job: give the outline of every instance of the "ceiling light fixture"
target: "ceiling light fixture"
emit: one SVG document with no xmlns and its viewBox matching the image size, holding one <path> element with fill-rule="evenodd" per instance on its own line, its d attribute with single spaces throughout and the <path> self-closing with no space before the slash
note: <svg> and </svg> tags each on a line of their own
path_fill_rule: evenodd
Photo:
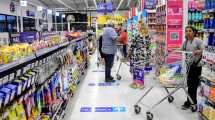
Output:
<svg viewBox="0 0 215 120">
<path fill-rule="evenodd" d="M 57 1 L 66 7 L 70 9 L 75 10 L 75 9 L 68 5 L 64 2 L 60 0 L 57 0 Z"/>
<path fill-rule="evenodd" d="M 117 12 L 123 2 L 123 0 L 121 0 L 118 6 L 115 11 L 116 12 Z"/>
<path fill-rule="evenodd" d="M 96 0 L 94 0 L 94 3 L 97 10 L 97 4 Z"/>
</svg>

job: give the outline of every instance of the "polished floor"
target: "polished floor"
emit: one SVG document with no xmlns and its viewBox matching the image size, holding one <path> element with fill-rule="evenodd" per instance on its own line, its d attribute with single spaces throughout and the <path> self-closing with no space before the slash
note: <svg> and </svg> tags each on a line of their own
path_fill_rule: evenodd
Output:
<svg viewBox="0 0 215 120">
<path fill-rule="evenodd" d="M 136 115 L 134 111 L 134 107 L 133 107 L 136 102 L 149 87 L 155 83 L 155 81 L 153 78 L 153 73 L 147 75 L 145 80 L 146 84 L 144 89 L 140 90 L 141 89 L 133 89 L 128 86 L 132 81 L 131 75 L 129 71 L 129 66 L 123 65 L 120 71 L 121 77 L 122 75 L 122 80 L 115 83 L 111 85 L 103 84 L 104 80 L 104 66 L 97 67 L 96 63 L 97 61 L 97 55 L 94 55 L 91 59 L 91 64 L 86 75 L 85 79 L 81 81 L 81 83 L 75 97 L 71 100 L 67 109 L 66 112 L 65 120 L 146 120 L 146 112 L 150 106 L 162 99 L 166 94 L 165 90 L 161 87 L 156 87 L 144 98 L 142 103 L 146 105 L 140 105 L 142 109 L 140 114 Z M 173 103 L 169 104 L 167 100 L 163 102 L 153 110 L 151 111 L 154 116 L 154 120 L 198 120 L 198 116 L 197 113 L 193 113 L 189 110 L 185 111 L 181 110 L 180 107 L 183 103 L 186 98 L 185 93 L 181 90 L 174 94 L 175 99 Z M 112 70 L 112 75 L 115 77 L 117 67 L 119 66 L 119 63 L 116 61 Z M 108 107 L 113 108 L 115 109 L 104 109 Z"/>
</svg>

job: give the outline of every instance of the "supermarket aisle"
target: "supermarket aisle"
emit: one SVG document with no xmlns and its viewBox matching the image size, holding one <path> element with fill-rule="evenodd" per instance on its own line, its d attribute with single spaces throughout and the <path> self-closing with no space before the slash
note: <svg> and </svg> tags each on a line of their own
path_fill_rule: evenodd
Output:
<svg viewBox="0 0 215 120">
<path fill-rule="evenodd" d="M 104 81 L 104 72 L 102 72 L 103 68 L 101 66 L 98 70 L 96 63 L 97 57 L 98 56 L 94 55 L 91 61 L 91 65 L 85 78 L 85 80 L 83 80 L 78 92 L 77 91 L 76 95 L 69 105 L 65 118 L 65 120 L 146 120 L 145 113 L 147 109 L 143 105 L 142 108 L 141 114 L 135 115 L 133 105 L 150 85 L 152 79 L 151 75 L 147 76 L 146 83 L 146 87 L 142 90 L 135 90 L 130 88 L 129 85 L 131 82 L 131 76 L 129 72 L 129 67 L 123 64 L 123 71 L 121 71 L 122 79 L 121 81 L 117 81 L 113 86 L 104 86 L 101 84 L 99 85 L 93 85 Z M 154 115 L 154 120 L 198 120 L 197 113 L 193 113 L 190 111 L 183 111 L 179 109 L 185 99 L 185 95 L 183 91 L 179 91 L 176 95 L 174 95 L 175 99 L 174 103 L 170 104 L 166 101 L 160 105 L 153 111 Z M 143 100 L 144 104 L 150 105 L 156 102 L 160 99 L 166 94 L 164 89 L 160 88 L 156 88 Z M 121 109 L 121 112 L 95 112 L 94 107 L 117 107 Z M 115 66 L 112 71 L 115 71 L 118 65 L 115 61 Z M 90 113 L 89 108 L 92 108 Z"/>
</svg>

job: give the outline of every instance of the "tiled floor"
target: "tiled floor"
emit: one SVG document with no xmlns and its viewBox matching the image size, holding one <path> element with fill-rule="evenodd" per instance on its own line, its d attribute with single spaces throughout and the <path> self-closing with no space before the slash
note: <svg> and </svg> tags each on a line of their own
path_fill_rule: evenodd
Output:
<svg viewBox="0 0 215 120">
<path fill-rule="evenodd" d="M 98 86 L 97 83 L 104 82 L 104 71 L 103 73 L 104 67 L 100 67 L 98 68 L 96 64 L 97 56 L 95 55 L 91 60 L 91 65 L 85 78 L 82 82 L 76 95 L 69 104 L 65 118 L 65 120 L 146 120 L 146 115 L 147 107 L 155 103 L 167 94 L 162 87 L 156 87 L 143 99 L 142 103 L 146 104 L 146 106 L 141 105 L 142 110 L 140 114 L 136 115 L 134 112 L 134 108 L 133 106 L 135 103 L 141 96 L 154 82 L 152 76 L 152 74 L 147 76 L 145 82 L 146 80 L 145 88 L 141 90 L 137 89 L 136 90 L 129 87 L 129 85 L 132 81 L 131 73 L 130 75 L 129 71 L 129 67 L 127 65 L 123 65 L 120 72 L 122 76 L 122 80 L 117 82 L 111 86 L 106 86 L 102 85 Z M 198 120 L 197 113 L 192 113 L 190 110 L 186 111 L 182 111 L 180 108 L 186 98 L 186 96 L 182 90 L 181 90 L 174 94 L 175 101 L 170 105 L 167 100 L 166 100 L 152 111 L 151 111 L 154 115 L 154 120 Z M 120 107 L 124 110 L 120 112 L 95 112 L 94 107 Z M 92 107 L 92 112 L 83 112 L 79 111 L 84 107 Z M 115 76 L 117 68 L 119 63 L 115 62 L 112 74 Z"/>
</svg>

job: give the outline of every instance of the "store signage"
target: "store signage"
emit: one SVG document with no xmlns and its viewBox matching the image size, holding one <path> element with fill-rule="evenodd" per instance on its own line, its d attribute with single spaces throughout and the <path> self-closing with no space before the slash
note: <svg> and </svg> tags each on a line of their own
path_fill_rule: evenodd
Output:
<svg viewBox="0 0 215 120">
<path fill-rule="evenodd" d="M 21 32 L 20 35 L 20 42 L 23 43 L 31 43 L 35 40 L 37 40 L 37 32 Z"/>
<path fill-rule="evenodd" d="M 25 7 L 27 6 L 27 0 L 20 0 L 20 6 Z"/>
<path fill-rule="evenodd" d="M 15 4 L 16 3 L 12 2 L 10 4 L 10 12 L 15 12 L 16 9 Z"/>
<path fill-rule="evenodd" d="M 35 12 L 28 10 L 27 9 L 26 14 L 27 16 L 31 17 L 35 17 Z"/>
<path fill-rule="evenodd" d="M 182 44 L 183 38 L 183 0 L 167 0 L 167 39 L 166 43 L 167 47 L 167 50 L 175 49 L 176 48 L 180 48 Z M 179 54 L 170 54 L 167 59 L 167 63 L 172 63 L 178 61 L 181 57 L 181 55 Z M 178 57 L 175 57 L 176 56 Z"/>
<path fill-rule="evenodd" d="M 52 10 L 48 9 L 47 12 L 48 14 L 52 14 Z"/>
<path fill-rule="evenodd" d="M 43 9 L 43 7 L 41 6 L 37 6 L 37 10 L 40 11 L 44 10 Z"/>
<path fill-rule="evenodd" d="M 133 75 L 133 80 L 145 81 L 144 80 L 144 69 L 134 68 Z"/>
<path fill-rule="evenodd" d="M 157 0 L 144 0 L 144 4 L 145 2 L 144 7 L 146 9 L 155 9 L 157 4 Z"/>
<path fill-rule="evenodd" d="M 98 3 L 97 4 L 97 8 L 98 6 L 97 11 L 97 12 L 102 13 L 112 13 L 112 8 L 113 10 L 112 3 L 113 2 L 109 2 L 103 3 L 105 2 L 100 2 Z"/>
<path fill-rule="evenodd" d="M 121 16 L 117 16 L 105 15 L 100 15 L 102 16 L 98 16 L 97 20 L 97 24 L 105 24 L 110 21 L 114 23 L 114 24 L 118 24 L 122 23 L 126 20 L 125 17 Z"/>
<path fill-rule="evenodd" d="M 167 48 L 169 49 L 173 48 L 177 48 L 181 47 L 183 37 L 182 33 L 183 33 L 182 29 L 183 25 L 183 1 L 181 0 L 167 0 Z"/>
</svg>

